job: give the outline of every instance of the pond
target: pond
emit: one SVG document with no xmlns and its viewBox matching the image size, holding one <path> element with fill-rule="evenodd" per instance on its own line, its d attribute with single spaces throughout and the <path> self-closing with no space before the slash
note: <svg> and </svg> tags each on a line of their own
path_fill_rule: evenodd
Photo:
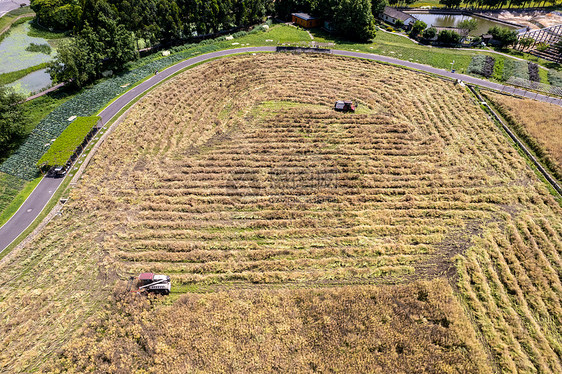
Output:
<svg viewBox="0 0 562 374">
<path fill-rule="evenodd" d="M 35 37 L 31 37 L 27 35 L 30 26 L 29 21 L 11 28 L 9 35 L 0 43 L 0 73 L 5 73 L 25 69 L 29 67 L 53 60 L 57 52 L 53 49 L 50 55 L 38 52 L 30 52 L 26 50 L 30 43 L 41 44 L 49 44 L 46 39 Z"/>
<path fill-rule="evenodd" d="M 410 13 L 414 16 L 425 23 L 429 26 L 444 27 L 456 27 L 461 21 L 473 19 L 477 20 L 478 24 L 476 29 L 469 33 L 473 36 L 479 36 L 483 34 L 486 34 L 491 27 L 496 26 L 506 27 L 512 29 L 516 28 L 497 22 L 475 16 L 471 16 L 459 14 L 420 14 Z"/>
<path fill-rule="evenodd" d="M 31 73 L 20 79 L 5 86 L 12 87 L 18 92 L 28 96 L 32 93 L 36 93 L 41 90 L 50 87 L 52 83 L 50 76 L 46 71 L 46 69 L 42 69 Z"/>
</svg>

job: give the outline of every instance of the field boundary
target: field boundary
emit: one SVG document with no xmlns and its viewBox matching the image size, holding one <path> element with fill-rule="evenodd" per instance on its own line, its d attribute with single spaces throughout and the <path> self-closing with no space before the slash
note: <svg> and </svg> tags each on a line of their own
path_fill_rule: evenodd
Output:
<svg viewBox="0 0 562 374">
<path fill-rule="evenodd" d="M 502 119 L 482 96 L 470 85 L 467 85 L 472 92 L 478 99 L 482 105 L 486 107 L 494 117 L 501 125 L 502 127 L 513 141 L 520 147 L 525 154 L 537 168 L 539 171 L 550 184 L 558 194 L 562 198 L 562 189 L 555 180 L 542 165 L 536 158 L 519 139 L 515 134 L 505 123 Z"/>
</svg>

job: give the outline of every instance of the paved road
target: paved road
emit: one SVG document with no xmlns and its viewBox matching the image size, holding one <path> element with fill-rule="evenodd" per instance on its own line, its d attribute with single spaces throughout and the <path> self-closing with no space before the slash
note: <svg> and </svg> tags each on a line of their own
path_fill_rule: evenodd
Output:
<svg viewBox="0 0 562 374">
<path fill-rule="evenodd" d="M 276 47 L 247 47 L 220 51 L 194 57 L 179 63 L 155 75 L 124 94 L 108 106 L 99 114 L 104 124 L 114 116 L 132 100 L 158 83 L 181 70 L 190 66 L 206 60 L 241 53 L 275 52 Z M 0 252 L 6 248 L 11 242 L 25 230 L 43 209 L 54 192 L 59 186 L 63 179 L 44 178 L 24 204 L 8 222 L 0 228 Z M 407 67 L 455 79 L 460 79 L 468 83 L 498 90 L 503 90 L 512 93 L 547 102 L 551 102 L 562 106 L 562 99 L 553 98 L 511 87 L 506 89 L 503 85 L 461 74 L 454 73 L 441 69 L 434 68 L 429 66 L 400 60 L 389 57 L 366 53 L 337 50 L 332 50 L 333 54 L 352 57 L 358 57 Z"/>
<path fill-rule="evenodd" d="M 0 0 L 0 17 L 4 16 L 6 13 L 12 10 L 20 8 L 20 4 L 30 5 L 30 0 Z"/>
<path fill-rule="evenodd" d="M 24 231 L 35 219 L 45 206 L 59 186 L 63 179 L 64 178 L 43 178 L 39 184 L 28 198 L 15 214 L 5 225 L 0 228 L 0 252 L 4 249 Z"/>
</svg>

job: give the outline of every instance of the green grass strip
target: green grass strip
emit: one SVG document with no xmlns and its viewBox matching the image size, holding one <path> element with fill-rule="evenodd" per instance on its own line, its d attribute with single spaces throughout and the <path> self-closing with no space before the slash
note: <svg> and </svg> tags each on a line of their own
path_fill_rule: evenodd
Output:
<svg viewBox="0 0 562 374">
<path fill-rule="evenodd" d="M 48 63 L 43 63 L 41 64 L 24 69 L 6 73 L 0 74 L 0 85 L 3 85 L 11 83 L 24 77 L 33 72 L 38 70 L 45 69 L 48 65 Z"/>
<path fill-rule="evenodd" d="M 53 143 L 45 154 L 41 158 L 36 165 L 43 167 L 47 167 L 59 165 L 64 165 L 74 153 L 78 147 L 82 144 L 85 138 L 99 120 L 101 117 L 94 116 L 92 117 L 79 117 L 71 123 Z"/>
<path fill-rule="evenodd" d="M 0 215 L 0 227 L 6 223 L 17 211 L 20 207 L 25 201 L 42 179 L 42 177 L 39 177 L 27 183 L 23 189 L 17 194 L 9 205 L 4 209 Z"/>
</svg>

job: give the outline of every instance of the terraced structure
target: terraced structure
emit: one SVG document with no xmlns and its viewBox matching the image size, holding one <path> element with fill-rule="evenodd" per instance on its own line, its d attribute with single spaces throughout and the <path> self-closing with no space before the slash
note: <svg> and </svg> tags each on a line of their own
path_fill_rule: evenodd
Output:
<svg viewBox="0 0 562 374">
<path fill-rule="evenodd" d="M 561 320 L 562 210 L 555 198 L 465 88 L 428 76 L 372 62 L 333 56 L 264 54 L 237 56 L 200 65 L 161 85 L 134 106 L 97 153 L 63 211 L 31 245 L 11 254 L 1 265 L 0 341 L 9 348 L 0 357 L 2 367 L 18 370 L 33 368 L 74 371 L 261 372 L 281 371 L 412 372 L 561 372 Z M 172 296 L 147 300 L 126 292 L 127 277 L 147 270 L 172 276 Z M 341 98 L 358 101 L 357 113 L 335 113 L 333 103 Z M 53 274 L 53 267 L 62 267 L 67 271 Z M 57 321 L 66 321 L 57 328 L 47 328 Z M 27 297 L 29 293 L 40 295 L 40 301 Z M 22 282 L 33 289 L 19 289 Z M 26 356 L 11 355 L 26 350 Z"/>
</svg>

